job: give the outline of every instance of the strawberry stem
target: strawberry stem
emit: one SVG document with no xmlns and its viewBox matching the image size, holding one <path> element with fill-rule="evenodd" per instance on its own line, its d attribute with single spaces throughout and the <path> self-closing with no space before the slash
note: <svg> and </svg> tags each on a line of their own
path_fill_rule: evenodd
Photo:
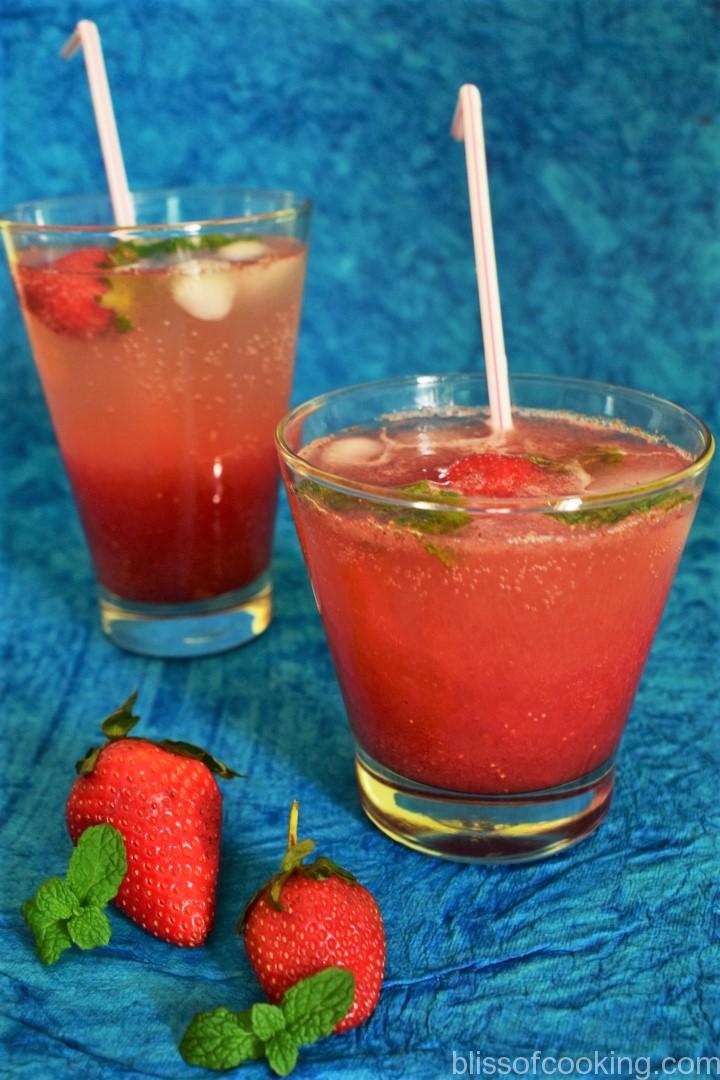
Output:
<svg viewBox="0 0 720 1080">
<path fill-rule="evenodd" d="M 289 850 L 297 844 L 298 829 L 299 811 L 299 803 L 297 799 L 292 801 L 289 817 L 288 834 L 288 842 L 287 846 Z"/>
</svg>

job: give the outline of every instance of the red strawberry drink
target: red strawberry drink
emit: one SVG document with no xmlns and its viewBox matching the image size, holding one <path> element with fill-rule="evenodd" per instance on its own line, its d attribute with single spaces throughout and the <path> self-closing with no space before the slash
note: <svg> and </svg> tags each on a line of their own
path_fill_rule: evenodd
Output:
<svg viewBox="0 0 720 1080">
<path fill-rule="evenodd" d="M 304 277 L 307 209 L 288 200 L 282 212 L 268 202 L 268 192 L 255 212 L 272 211 L 249 221 L 220 220 L 200 228 L 145 229 L 66 236 L 25 229 L 22 245 L 11 230 L 13 272 L 33 350 L 100 583 L 107 613 L 130 607 L 145 619 L 170 609 L 176 618 L 204 607 L 227 610 L 265 592 L 266 614 L 253 613 L 257 624 L 269 619 L 269 596 L 265 579 L 269 565 L 277 485 L 272 433 L 289 400 Z M 233 645 L 237 627 L 228 638 L 211 631 L 211 649 Z M 210 631 L 208 625 L 183 630 L 183 639 Z M 147 652 L 143 642 L 119 641 Z"/>
<path fill-rule="evenodd" d="M 505 434 L 491 431 L 485 410 L 446 402 L 471 398 L 483 381 L 469 376 L 439 381 L 427 400 L 444 402 L 418 411 L 414 381 L 396 381 L 372 393 L 357 387 L 361 424 L 349 424 L 351 389 L 295 411 L 284 428 L 286 474 L 297 527 L 358 748 L 358 766 L 363 803 L 373 819 L 393 835 L 426 849 L 463 857 L 526 858 L 567 842 L 597 824 L 609 801 L 613 759 L 694 513 L 710 443 L 697 422 L 680 410 L 642 395 L 563 380 L 516 380 L 515 399 L 557 406 L 516 409 L 514 430 Z M 588 791 L 582 824 L 568 829 L 545 819 L 493 818 L 498 806 L 529 801 L 567 786 Z M 493 808 L 476 815 L 486 826 L 473 825 L 468 804 L 486 798 Z M 591 415 L 606 391 L 614 401 L 605 417 Z M 655 409 L 654 432 L 640 430 Z M 664 409 L 674 440 L 662 434 Z"/>
</svg>

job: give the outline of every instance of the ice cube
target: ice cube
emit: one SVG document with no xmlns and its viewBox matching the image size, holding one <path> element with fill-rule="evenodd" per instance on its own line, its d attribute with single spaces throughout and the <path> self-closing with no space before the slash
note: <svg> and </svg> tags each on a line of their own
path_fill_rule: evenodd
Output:
<svg viewBox="0 0 720 1080">
<path fill-rule="evenodd" d="M 231 243 L 222 246 L 221 253 L 222 257 L 232 262 L 253 261 L 267 255 L 270 249 L 266 244 L 254 239 L 249 238 L 247 239 L 239 239 Z"/>
<path fill-rule="evenodd" d="M 336 439 L 328 443 L 324 449 L 322 464 L 332 469 L 341 469 L 345 467 L 356 465 L 369 464 L 383 457 L 384 449 L 381 443 L 375 439 L 359 436 Z"/>
<path fill-rule="evenodd" d="M 171 289 L 173 297 L 178 305 L 189 314 L 199 319 L 207 321 L 219 321 L 226 317 L 232 308 L 235 294 L 234 276 L 231 263 L 220 259 L 197 258 L 179 264 L 171 279 Z"/>
<path fill-rule="evenodd" d="M 237 297 L 240 302 L 248 305 L 255 304 L 264 299 L 272 300 L 280 296 L 295 285 L 299 291 L 301 280 L 301 258 L 298 254 L 265 259 L 242 266 L 236 264 Z"/>
</svg>

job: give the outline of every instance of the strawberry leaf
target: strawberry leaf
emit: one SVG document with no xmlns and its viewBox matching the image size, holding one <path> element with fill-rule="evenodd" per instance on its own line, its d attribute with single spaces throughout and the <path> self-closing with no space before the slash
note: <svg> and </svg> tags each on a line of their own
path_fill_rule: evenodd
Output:
<svg viewBox="0 0 720 1080">
<path fill-rule="evenodd" d="M 38 954 L 43 964 L 47 966 L 54 964 L 65 950 L 71 947 L 72 941 L 63 921 L 39 911 L 35 900 L 31 899 L 24 902 L 21 909 L 24 918 L 33 933 Z"/>
<path fill-rule="evenodd" d="M 83 950 L 87 950 L 108 944 L 111 937 L 111 928 L 107 916 L 99 907 L 86 907 L 68 921 L 67 928 L 70 937 L 73 943 Z"/>
<path fill-rule="evenodd" d="M 183 741 L 164 739 L 153 743 L 161 748 L 178 755 L 202 762 L 210 771 L 224 779 L 238 778 L 244 775 L 233 770 L 207 751 L 193 744 Z"/>
<path fill-rule="evenodd" d="M 89 906 L 102 907 L 115 897 L 127 870 L 127 860 L 124 842 L 120 832 L 106 823 L 90 827 L 83 832 L 71 857 L 66 880 L 68 885 L 82 902 Z"/>
<path fill-rule="evenodd" d="M 289 847 L 281 862 L 281 871 L 284 873 L 290 873 L 299 867 L 302 863 L 305 857 L 313 852 L 315 845 L 313 839 L 307 839 L 297 842 Z"/>
<path fill-rule="evenodd" d="M 124 738 L 128 733 L 139 722 L 140 717 L 132 712 L 139 692 L 134 691 L 120 707 L 107 716 L 101 725 L 101 730 L 111 740 Z"/>
<path fill-rule="evenodd" d="M 284 1015 L 287 1031 L 299 1045 L 308 1044 L 330 1034 L 338 1023 L 344 1018 L 352 1005 L 355 991 L 355 979 L 351 972 L 338 968 L 330 967 L 298 982 L 285 993 L 280 1006 Z"/>
<path fill-rule="evenodd" d="M 279 1032 L 284 1030 L 286 1025 L 284 1015 L 281 1009 L 274 1005 L 262 1003 L 257 1003 L 250 1009 L 252 1030 L 262 1041 L 266 1042 Z"/>
<path fill-rule="evenodd" d="M 269 1067 L 279 1076 L 286 1076 L 294 1069 L 298 1058 L 298 1047 L 291 1035 L 285 1031 L 281 1031 L 266 1043 L 265 1052 Z"/>
<path fill-rule="evenodd" d="M 180 1052 L 187 1064 L 218 1070 L 234 1068 L 246 1061 L 263 1056 L 263 1044 L 250 1028 L 249 1012 L 237 1014 L 221 1007 L 210 1011 L 197 1014 L 190 1023 L 180 1043 Z"/>
</svg>

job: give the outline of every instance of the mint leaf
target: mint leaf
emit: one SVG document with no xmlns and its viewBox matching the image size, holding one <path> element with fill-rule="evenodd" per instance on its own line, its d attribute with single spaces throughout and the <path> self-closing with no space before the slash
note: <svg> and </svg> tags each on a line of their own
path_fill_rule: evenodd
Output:
<svg viewBox="0 0 720 1080">
<path fill-rule="evenodd" d="M 69 919 L 67 926 L 67 930 L 73 943 L 83 950 L 87 950 L 108 944 L 111 938 L 111 928 L 107 917 L 100 907 L 88 907 L 83 909 L 76 915 Z"/>
<path fill-rule="evenodd" d="M 449 533 L 470 523 L 472 516 L 462 509 L 451 509 L 439 511 L 411 509 L 392 509 L 391 520 L 394 525 L 425 535 L 440 535 Z M 397 490 L 427 502 L 459 505 L 462 501 L 460 494 L 452 490 L 432 487 L 426 479 L 400 488 Z"/>
<path fill-rule="evenodd" d="M 602 466 L 620 463 L 625 458 L 625 452 L 618 447 L 598 445 L 590 448 L 587 452 L 578 458 L 579 463 L 585 468 L 592 468 L 599 465 Z"/>
<path fill-rule="evenodd" d="M 298 1058 L 298 1047 L 294 1040 L 288 1032 L 282 1030 L 266 1043 L 265 1052 L 269 1067 L 279 1076 L 286 1076 L 294 1069 Z"/>
<path fill-rule="evenodd" d="M 403 493 L 428 501 L 443 503 L 452 503 L 457 504 L 462 502 L 462 496 L 457 492 L 451 489 L 433 487 L 429 481 L 425 479 L 401 487 L 397 489 Z"/>
<path fill-rule="evenodd" d="M 52 877 L 44 882 L 38 889 L 34 902 L 39 914 L 50 919 L 57 920 L 68 919 L 80 910 L 80 901 L 74 890 L 58 877 Z"/>
<path fill-rule="evenodd" d="M 180 1053 L 188 1064 L 219 1070 L 235 1068 L 244 1061 L 265 1056 L 271 1069 L 279 1076 L 286 1076 L 295 1068 L 298 1056 L 298 1045 L 311 1043 L 330 1033 L 351 1008 L 355 991 L 355 981 L 352 973 L 339 968 L 328 968 L 301 981 L 286 992 L 279 1007 L 259 1002 L 243 1012 L 233 1013 L 224 1007 L 197 1014 L 187 1028 L 180 1044 Z"/>
<path fill-rule="evenodd" d="M 207 233 L 193 236 L 181 235 L 156 240 L 140 239 L 133 241 L 121 241 L 108 254 L 108 265 L 114 267 L 131 265 L 143 259 L 163 258 L 183 252 L 213 251 L 238 240 L 253 240 L 257 238 L 248 236 L 238 237 L 221 234 Z"/>
<path fill-rule="evenodd" d="M 303 479 L 295 486 L 295 491 L 298 496 L 310 502 L 320 510 L 331 510 L 342 512 L 357 508 L 362 505 L 362 499 L 323 485 L 315 481 Z"/>
<path fill-rule="evenodd" d="M 636 500 L 598 508 L 590 507 L 576 511 L 560 512 L 551 512 L 549 516 L 570 526 L 598 527 L 615 524 L 633 514 L 659 510 L 667 511 L 687 501 L 693 501 L 693 495 L 676 491 L 668 491 Z"/>
<path fill-rule="evenodd" d="M 285 993 L 280 1006 L 284 1015 L 287 1031 L 299 1045 L 308 1044 L 332 1033 L 334 1028 L 350 1009 L 355 994 L 355 979 L 351 972 L 338 968 L 330 967 L 298 982 Z"/>
<path fill-rule="evenodd" d="M 425 551 L 432 556 L 438 559 L 446 568 L 451 569 L 457 565 L 457 559 L 452 553 L 447 551 L 428 541 L 422 540 L 421 544 Z"/>
<path fill-rule="evenodd" d="M 197 1014 L 190 1023 L 180 1043 L 180 1053 L 188 1064 L 219 1070 L 235 1068 L 247 1060 L 259 1058 L 263 1055 L 263 1044 L 247 1026 L 249 1019 L 247 1013 L 236 1014 L 223 1007 Z"/>
<path fill-rule="evenodd" d="M 426 480 L 396 488 L 395 491 L 431 503 L 447 504 L 458 508 L 445 510 L 421 510 L 413 507 L 389 506 L 382 503 L 375 503 L 334 489 L 310 480 L 302 480 L 295 488 L 297 495 L 309 501 L 319 509 L 336 511 L 341 513 L 360 508 L 382 519 L 389 519 L 392 524 L 418 534 L 440 535 L 449 533 L 470 523 L 471 515 L 459 508 L 462 503 L 462 498 L 459 493 L 452 490 L 434 487 Z"/>
<path fill-rule="evenodd" d="M 66 878 L 68 885 L 82 902 L 90 906 L 102 907 L 115 897 L 127 870 L 127 860 L 124 842 L 119 831 L 106 823 L 90 827 L 83 832 L 71 857 Z"/>
<path fill-rule="evenodd" d="M 278 1033 L 284 1030 L 286 1025 L 284 1014 L 281 1009 L 274 1005 L 261 1003 L 251 1006 L 251 1022 L 253 1033 L 265 1043 Z"/>
<path fill-rule="evenodd" d="M 24 902 L 21 909 L 24 918 L 33 933 L 38 954 L 43 964 L 47 966 L 54 964 L 65 950 L 71 947 L 72 943 L 70 936 L 63 921 L 59 921 L 39 911 L 36 902 L 32 899 Z"/>
<path fill-rule="evenodd" d="M 57 877 L 52 877 L 40 885 L 35 897 L 24 902 L 21 911 L 34 936 L 38 953 L 43 963 L 52 964 L 74 943 L 84 950 L 107 944 L 111 935 L 110 923 L 101 908 L 115 896 L 127 869 L 125 847 L 121 834 L 110 825 L 102 824 L 85 830 L 72 854 L 65 881 Z"/>
</svg>

